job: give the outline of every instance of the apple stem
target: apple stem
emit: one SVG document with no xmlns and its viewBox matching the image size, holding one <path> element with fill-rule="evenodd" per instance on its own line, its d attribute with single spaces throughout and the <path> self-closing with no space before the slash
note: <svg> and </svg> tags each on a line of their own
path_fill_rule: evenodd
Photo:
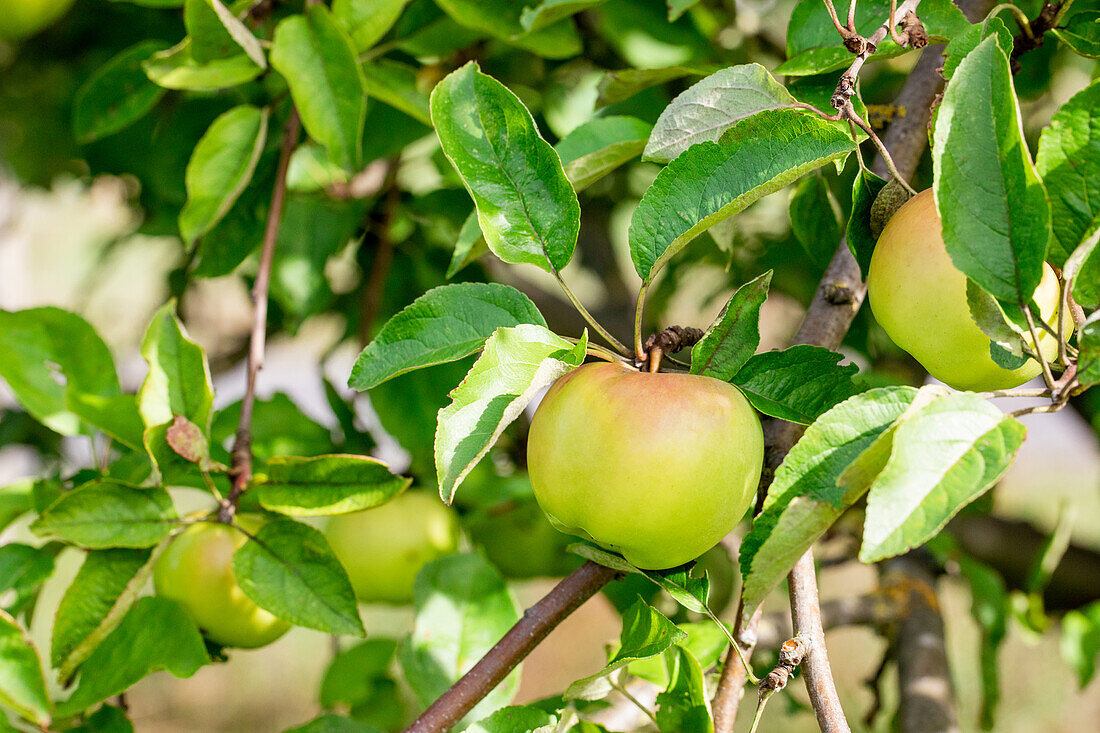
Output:
<svg viewBox="0 0 1100 733">
<path fill-rule="evenodd" d="M 1034 318 L 1029 305 L 1025 303 L 1023 310 L 1028 326 L 1030 334 L 1035 350 L 1035 355 L 1041 365 L 1045 384 L 1049 389 L 1054 390 L 1056 385 L 1048 363 L 1039 343 L 1039 337 Z"/>
<path fill-rule="evenodd" d="M 659 346 L 653 346 L 648 352 L 648 371 L 651 373 L 658 373 L 663 355 L 663 349 Z"/>
</svg>

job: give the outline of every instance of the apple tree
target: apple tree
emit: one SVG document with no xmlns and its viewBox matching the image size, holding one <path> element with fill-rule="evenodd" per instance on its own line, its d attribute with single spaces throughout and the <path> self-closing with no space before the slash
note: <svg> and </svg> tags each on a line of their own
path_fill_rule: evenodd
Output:
<svg viewBox="0 0 1100 733">
<path fill-rule="evenodd" d="M 123 696 L 150 673 L 185 677 L 302 627 L 332 636 L 336 650 L 318 695 L 317 716 L 293 731 L 643 731 L 726 733 L 759 723 L 767 702 L 800 675 L 822 732 L 860 728 L 836 693 L 825 629 L 850 623 L 875 627 L 889 641 L 881 666 L 897 668 L 895 692 L 874 681 L 891 726 L 906 733 L 959 729 L 936 583 L 954 577 L 969 586 L 982 639 L 981 726 L 995 725 L 1000 687 L 997 653 L 1009 625 L 1060 626 L 1064 658 L 1085 686 L 1100 650 L 1100 555 L 1071 544 L 1064 526 L 1051 535 L 995 516 L 989 498 L 1027 438 L 1022 415 L 1075 410 L 1100 432 L 1100 216 L 1100 14 L 1095 3 L 973 0 L 782 0 L 772 3 L 678 0 L 75 0 L 0 0 L 0 161 L 25 185 L 114 174 L 130 182 L 141 233 L 174 237 L 174 260 L 140 346 L 144 376 L 133 382 L 83 314 L 51 306 L 0 311 L 0 377 L 15 401 L 0 414 L 0 443 L 33 451 L 41 471 L 0 489 L 0 730 L 131 731 Z M 521 662 L 565 617 L 600 593 L 623 618 L 605 665 L 546 699 L 515 704 Z M 322 318 L 335 322 L 359 358 L 323 386 L 332 421 L 324 425 L 263 385 L 266 343 Z M 250 287 L 249 329 L 218 355 L 188 331 L 186 302 L 214 277 Z M 836 607 L 819 602 L 814 549 L 829 546 L 829 563 L 874 566 L 879 586 Z M 412 605 L 416 620 L 402 639 L 374 635 L 359 604 Z M 765 315 L 780 301 L 799 305 L 802 324 L 775 349 Z M 83 560 L 56 608 L 37 602 L 65 553 Z M 531 576 L 562 579 L 524 612 L 510 584 Z M 233 403 L 214 393 L 232 374 L 244 395 Z M 31 642 L 32 622 L 51 628 L 49 649 Z M 325 372 L 328 356 L 303 358 L 302 373 Z M 763 631 L 779 615 L 789 620 L 780 636 Z"/>
</svg>

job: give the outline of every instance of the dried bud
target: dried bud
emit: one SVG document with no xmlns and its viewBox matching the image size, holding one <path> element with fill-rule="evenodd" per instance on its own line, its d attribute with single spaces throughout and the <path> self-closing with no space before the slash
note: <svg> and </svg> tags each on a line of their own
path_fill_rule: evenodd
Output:
<svg viewBox="0 0 1100 733">
<path fill-rule="evenodd" d="M 870 224 L 872 235 L 877 239 L 889 220 L 894 214 L 911 196 L 908 190 L 896 179 L 891 179 L 878 194 L 871 208 L 870 217 Z"/>
</svg>

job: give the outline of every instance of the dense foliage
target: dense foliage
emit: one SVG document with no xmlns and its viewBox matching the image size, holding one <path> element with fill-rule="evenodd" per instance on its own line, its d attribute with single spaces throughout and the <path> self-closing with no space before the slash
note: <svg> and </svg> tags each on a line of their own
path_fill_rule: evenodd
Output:
<svg viewBox="0 0 1100 733">
<path fill-rule="evenodd" d="M 519 673 L 511 673 L 462 717 L 468 731 L 604 731 L 595 721 L 634 681 L 660 688 L 640 725 L 667 731 L 715 731 L 710 700 L 734 632 L 778 586 L 808 549 L 830 530 L 851 536 L 852 559 L 875 564 L 921 547 L 936 573 L 948 566 L 972 583 L 988 661 L 984 685 L 990 722 L 997 691 L 996 648 L 1012 615 L 1037 628 L 1049 623 L 1041 598 L 1065 545 L 1052 537 L 1026 584 L 1027 611 L 1009 600 L 1005 576 L 940 531 L 960 512 L 988 513 L 982 498 L 1012 464 L 1026 431 L 989 385 L 965 393 L 923 383 L 926 372 L 875 321 L 856 282 L 826 297 L 855 316 L 838 351 L 811 341 L 776 350 L 761 349 L 761 310 L 779 301 L 807 306 L 835 252 L 867 271 L 892 200 L 931 188 L 947 253 L 966 283 L 964 322 L 981 327 L 982 358 L 1000 373 L 1030 365 L 1046 384 L 1014 395 L 1043 397 L 1042 410 L 1077 409 L 1100 431 L 1094 385 L 1100 382 L 1100 87 L 1100 11 L 1086 0 L 1049 5 L 1021 0 L 1011 15 L 942 0 L 906 1 L 893 29 L 889 0 L 853 1 L 854 27 L 834 26 L 830 0 L 764 3 L 711 0 L 237 0 L 78 0 L 63 18 L 39 31 L 1 28 L 0 161 L 26 185 L 112 174 L 131 180 L 142 233 L 179 237 L 164 306 L 154 314 L 140 350 L 149 370 L 137 390 L 124 389 L 111 351 L 82 315 L 52 307 L 0 312 L 0 375 L 19 405 L 0 414 L 0 445 L 30 445 L 44 467 L 40 475 L 0 489 L 0 528 L 28 525 L 35 540 L 0 547 L 0 730 L 130 731 L 115 698 L 156 670 L 183 677 L 299 625 L 342 638 L 317 705 L 328 712 L 299 730 L 399 730 L 445 692 L 523 616 L 508 581 L 566 575 L 585 560 L 620 571 L 603 591 L 623 616 L 623 633 L 605 668 L 536 704 L 512 707 Z M 538 507 L 526 469 L 530 409 L 542 390 L 590 359 L 706 377 L 733 384 L 767 423 L 808 426 L 779 465 L 767 459 L 761 499 L 748 515 L 737 561 L 723 544 L 683 567 L 643 571 L 606 547 L 555 532 Z M 254 398 L 265 341 L 327 315 L 361 354 L 351 371 L 324 385 L 336 427 L 319 425 L 283 394 Z M 926 132 L 932 146 L 906 184 L 871 172 L 883 127 L 911 112 L 891 104 L 924 45 L 943 58 L 945 87 Z M 204 278 L 246 281 L 259 305 L 255 331 L 214 355 L 193 340 L 180 314 Z M 52 621 L 51 649 L 35 649 L 27 635 L 40 590 L 65 550 L 85 556 Z M 1063 606 L 1066 656 L 1085 685 L 1100 647 L 1100 604 Z M 414 603 L 415 627 L 405 639 L 377 638 L 361 621 L 358 602 Z M 218 409 L 212 373 L 247 359 L 249 385 L 243 400 Z M 391 435 L 408 454 L 407 466 L 389 465 L 375 456 Z M 1054 311 L 1033 300 L 1046 270 L 1057 280 Z M 78 466 L 67 446 L 90 441 L 94 461 Z M 712 324 L 676 320 L 722 307 Z M 0 0 L 3 14 L 33 0 Z M 860 48 L 881 26 L 885 40 Z"/>
</svg>

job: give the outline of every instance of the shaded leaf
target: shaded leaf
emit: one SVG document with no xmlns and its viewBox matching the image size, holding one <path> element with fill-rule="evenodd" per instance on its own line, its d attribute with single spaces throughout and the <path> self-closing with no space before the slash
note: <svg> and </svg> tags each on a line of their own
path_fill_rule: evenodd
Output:
<svg viewBox="0 0 1100 733">
<path fill-rule="evenodd" d="M 150 369 L 138 393 L 138 409 L 147 428 L 171 422 L 175 416 L 181 415 L 208 433 L 212 414 L 213 396 L 212 381 L 205 353 L 201 347 L 191 339 L 174 313 L 173 304 L 169 303 L 156 312 L 143 340 L 141 352 Z"/>
<path fill-rule="evenodd" d="M 1100 311 L 1096 311 L 1086 320 L 1078 335 L 1079 343 L 1078 368 L 1077 378 L 1083 386 L 1100 384 Z"/>
<path fill-rule="evenodd" d="M 188 678 L 209 661 L 198 629 L 178 604 L 165 598 L 152 596 L 140 599 L 130 609 L 119 625 L 92 654 L 82 666 L 79 685 L 67 701 L 58 705 L 58 714 L 70 715 L 81 711 L 104 699 L 124 692 L 151 672 L 164 669 L 181 678 Z"/>
<path fill-rule="evenodd" d="M 862 279 L 866 280 L 874 247 L 877 241 L 877 237 L 872 229 L 871 214 L 875 199 L 888 182 L 870 171 L 860 169 L 853 182 L 852 199 L 852 209 L 845 233 L 847 245 L 859 265 Z"/>
<path fill-rule="evenodd" d="M 536 31 L 556 22 L 603 3 L 606 0 L 528 0 L 538 4 L 530 5 L 524 9 L 520 16 L 520 22 L 524 29 L 529 32 Z"/>
<path fill-rule="evenodd" d="M 349 171 L 357 170 L 362 161 L 362 138 L 366 113 L 363 74 L 350 39 L 325 6 L 310 5 L 304 14 L 290 16 L 281 21 L 275 31 L 271 55 L 272 66 L 285 77 L 303 125 L 309 136 L 326 147 L 333 161 Z"/>
<path fill-rule="evenodd" d="M 266 509 L 293 516 L 314 516 L 350 513 L 382 504 L 408 487 L 412 479 L 394 475 L 386 464 L 367 456 L 349 455 L 325 455 L 310 458 L 292 457 L 274 457 L 267 463 L 266 478 L 257 488 L 259 502 Z"/>
<path fill-rule="evenodd" d="M 1094 677 L 1097 657 L 1100 653 L 1100 602 L 1096 602 L 1081 609 L 1068 612 L 1062 620 L 1061 654 L 1064 660 L 1073 668 L 1077 675 L 1079 687 L 1084 688 Z"/>
<path fill-rule="evenodd" d="M 363 52 L 376 44 L 390 29 L 398 19 L 409 0 L 333 0 L 332 9 L 335 18 L 344 28 L 350 36 L 356 52 Z"/>
<path fill-rule="evenodd" d="M 797 345 L 784 350 L 765 352 L 752 356 L 730 381 L 741 389 L 755 409 L 772 417 L 809 425 L 823 413 L 860 390 L 852 380 L 859 370 L 854 364 L 840 365 L 842 355 L 817 346 Z"/>
<path fill-rule="evenodd" d="M 630 68 L 605 72 L 598 85 L 597 107 L 621 102 L 650 87 L 687 76 L 704 75 L 713 71 L 708 69 L 682 66 L 656 68 Z"/>
<path fill-rule="evenodd" d="M 379 59 L 363 66 L 365 90 L 367 94 L 401 111 L 426 125 L 431 125 L 428 96 L 417 88 L 417 71 L 415 67 L 388 59 Z"/>
<path fill-rule="evenodd" d="M 431 703 L 472 667 L 520 619 L 520 608 L 496 569 L 479 554 L 458 554 L 444 557 L 427 564 L 418 573 L 415 585 L 416 620 L 412 635 L 401 649 L 400 658 L 405 677 L 423 705 Z M 518 688 L 519 677 L 517 668 L 466 715 L 466 720 L 478 720 L 497 708 L 510 703 Z"/>
<path fill-rule="evenodd" d="M 792 231 L 816 267 L 823 268 L 828 265 L 843 235 L 843 213 L 840 205 L 823 176 L 818 171 L 804 177 L 796 184 L 790 200 L 789 211 Z"/>
<path fill-rule="evenodd" d="M 759 324 L 760 310 L 766 298 L 772 274 L 771 270 L 740 287 L 729 300 L 713 323 L 709 326 L 702 339 L 693 346 L 691 358 L 691 373 L 728 381 L 732 379 L 751 357 L 759 344 Z"/>
<path fill-rule="evenodd" d="M 50 657 L 52 666 L 59 669 L 59 679 L 68 679 L 79 665 L 86 660 L 102 640 L 117 627 L 145 584 L 152 570 L 152 549 L 118 549 L 89 551 L 76 576 L 65 592 L 58 607 L 53 628 Z"/>
<path fill-rule="evenodd" d="M 1080 55 L 1090 58 L 1100 58 L 1100 12 L 1094 11 L 1084 11 L 1071 16 L 1063 27 L 1052 29 L 1052 34 Z"/>
<path fill-rule="evenodd" d="M 51 717 L 50 712 L 51 705 L 38 655 L 28 634 L 7 612 L 0 610 L 0 703 L 24 717 L 35 722 L 44 729 L 49 725 Z"/>
<path fill-rule="evenodd" d="M 580 191 L 638 155 L 642 152 L 651 129 L 649 124 L 633 117 L 611 116 L 595 118 L 575 128 L 554 147 L 560 156 L 566 174 L 576 191 Z"/>
<path fill-rule="evenodd" d="M 104 478 L 91 481 L 74 490 L 65 493 L 36 519 L 31 528 L 37 535 L 53 537 L 91 549 L 118 547 L 150 547 L 166 537 L 179 518 L 166 490 L 161 487 L 137 487 L 117 480 Z"/>
<path fill-rule="evenodd" d="M 1069 255 L 1100 225 L 1100 81 L 1096 81 L 1069 99 L 1054 115 L 1049 126 L 1043 128 L 1040 138 L 1036 166 L 1048 193 L 1051 205 L 1053 234 L 1047 259 L 1060 267 Z"/>
<path fill-rule="evenodd" d="M 335 634 L 364 635 L 364 630 L 358 612 L 355 596 L 346 572 L 333 553 L 321 532 L 305 524 L 287 519 L 267 523 L 233 555 L 233 573 L 244 594 L 265 610 L 294 624 Z"/>
<path fill-rule="evenodd" d="M 714 733 L 714 727 L 711 717 L 706 685 L 700 663 L 691 652 L 681 646 L 675 646 L 665 657 L 669 679 L 668 687 L 657 696 L 657 722 L 661 732 L 674 733 Z"/>
<path fill-rule="evenodd" d="M 225 216 L 249 183 L 265 145 L 269 118 L 268 112 L 249 105 L 241 105 L 222 114 L 214 121 L 195 147 L 187 166 L 185 179 L 188 196 L 187 201 L 179 217 L 179 226 L 182 239 L 188 244 L 209 231 Z"/>
<path fill-rule="evenodd" d="M 523 7 L 539 0 L 438 0 L 436 4 L 460 25 L 492 36 L 509 44 L 515 45 L 547 58 L 557 59 L 571 57 L 583 51 L 581 41 L 571 20 L 564 18 L 556 22 L 528 32 L 520 20 Z"/>
<path fill-rule="evenodd" d="M 164 94 L 164 90 L 151 82 L 142 69 L 142 63 L 154 53 L 163 49 L 165 44 L 152 40 L 144 40 L 120 52 L 100 67 L 78 89 L 73 100 L 73 130 L 78 143 L 88 143 L 120 131 L 141 118 L 154 108 Z"/>
</svg>

